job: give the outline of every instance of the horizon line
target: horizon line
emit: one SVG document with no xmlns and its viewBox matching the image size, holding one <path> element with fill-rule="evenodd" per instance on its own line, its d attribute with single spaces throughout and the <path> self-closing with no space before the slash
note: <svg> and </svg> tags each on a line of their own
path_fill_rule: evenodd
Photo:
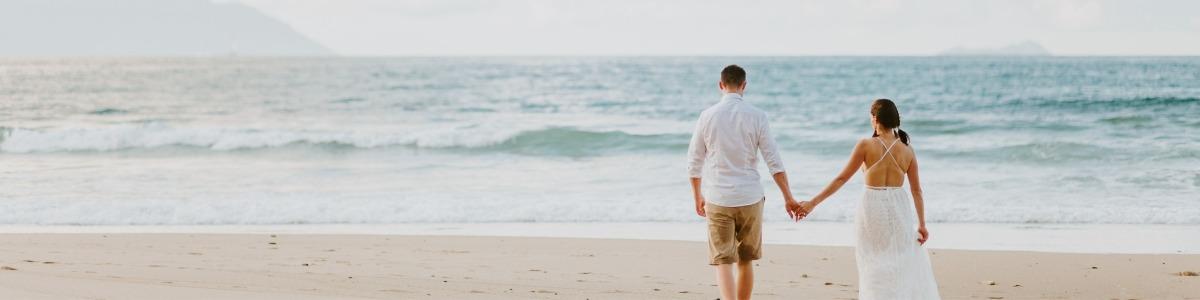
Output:
<svg viewBox="0 0 1200 300">
<path fill-rule="evenodd" d="M 1200 54 L 1058 54 L 1036 55 L 1014 54 L 1010 55 L 1000 54 L 378 54 L 363 54 L 345 55 L 341 54 L 315 55 L 267 54 L 231 54 L 194 55 L 176 54 L 107 54 L 85 55 L 0 55 L 0 59 L 87 59 L 154 58 L 581 58 L 620 57 L 635 58 L 736 57 L 761 58 L 772 57 L 862 57 L 931 58 L 985 58 L 989 57 L 1020 58 L 1074 58 L 1091 57 L 1136 58 L 1155 57 L 1166 58 L 1175 57 L 1179 58 L 1200 57 Z"/>
</svg>

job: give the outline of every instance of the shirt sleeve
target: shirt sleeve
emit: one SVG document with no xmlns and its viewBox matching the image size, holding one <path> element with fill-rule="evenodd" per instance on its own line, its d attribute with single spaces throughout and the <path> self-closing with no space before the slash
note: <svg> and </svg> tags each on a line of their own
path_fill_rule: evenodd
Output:
<svg viewBox="0 0 1200 300">
<path fill-rule="evenodd" d="M 767 165 L 769 170 L 772 175 L 785 171 L 784 165 L 776 144 L 775 140 L 771 134 L 768 121 L 765 112 L 760 121 L 758 138 L 759 136 L 759 149 L 763 158 Z"/>
<path fill-rule="evenodd" d="M 703 115 L 697 122 L 689 145 L 688 154 L 689 161 L 688 164 L 688 173 L 691 178 L 701 178 L 702 170 L 707 153 L 707 147 L 704 141 L 703 134 Z"/>
</svg>

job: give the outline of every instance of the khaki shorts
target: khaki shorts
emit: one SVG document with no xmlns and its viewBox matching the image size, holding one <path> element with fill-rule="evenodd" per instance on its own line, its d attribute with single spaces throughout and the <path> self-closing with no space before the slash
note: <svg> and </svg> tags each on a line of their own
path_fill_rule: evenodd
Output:
<svg viewBox="0 0 1200 300">
<path fill-rule="evenodd" d="M 755 204 L 738 207 L 725 207 L 705 202 L 705 210 L 709 233 L 710 259 L 709 265 L 730 264 L 745 260 L 758 260 L 761 256 L 761 232 L 764 200 Z"/>
</svg>

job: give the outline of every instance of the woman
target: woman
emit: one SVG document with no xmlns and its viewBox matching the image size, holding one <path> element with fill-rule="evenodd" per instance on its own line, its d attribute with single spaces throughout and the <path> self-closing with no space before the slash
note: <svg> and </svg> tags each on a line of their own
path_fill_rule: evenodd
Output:
<svg viewBox="0 0 1200 300">
<path fill-rule="evenodd" d="M 897 107 L 890 99 L 878 99 L 871 105 L 871 118 L 874 131 L 872 138 L 864 138 L 857 143 L 845 168 L 821 193 L 810 200 L 801 203 L 799 218 L 804 216 L 842 187 L 854 174 L 856 169 L 862 168 L 865 175 L 866 190 L 856 216 L 856 256 L 859 278 L 859 299 L 940 299 L 927 252 L 922 246 L 930 238 L 925 226 L 922 192 L 919 182 L 917 158 L 910 147 L 907 133 L 899 129 L 900 119 Z M 901 189 L 906 176 L 908 180 L 913 201 L 909 202 L 909 196 Z"/>
</svg>

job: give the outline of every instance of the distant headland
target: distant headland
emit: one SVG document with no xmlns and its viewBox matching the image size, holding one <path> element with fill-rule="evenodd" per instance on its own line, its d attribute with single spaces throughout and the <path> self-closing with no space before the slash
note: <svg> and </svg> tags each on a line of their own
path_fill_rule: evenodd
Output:
<svg viewBox="0 0 1200 300">
<path fill-rule="evenodd" d="M 222 56 L 235 55 L 258 56 L 320 56 L 335 55 L 331 50 L 297 32 L 288 25 L 270 17 L 251 7 L 236 2 L 203 0 L 98 0 L 76 1 L 10 0 L 0 0 L 0 36 L 5 37 L 4 46 L 0 48 L 0 56 L 38 57 L 83 56 Z"/>
</svg>

